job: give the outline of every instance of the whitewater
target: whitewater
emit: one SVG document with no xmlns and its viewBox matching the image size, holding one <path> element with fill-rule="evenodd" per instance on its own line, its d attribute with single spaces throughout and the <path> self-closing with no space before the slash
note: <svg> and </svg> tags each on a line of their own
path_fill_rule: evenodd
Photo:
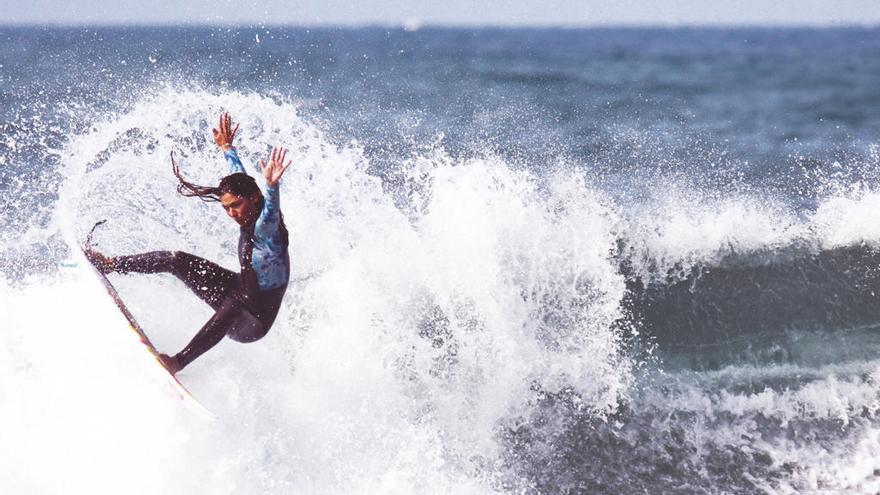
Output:
<svg viewBox="0 0 880 495">
<path fill-rule="evenodd" d="M 757 156 L 745 164 L 725 149 L 660 126 L 613 123 L 570 140 L 568 123 L 553 129 L 534 107 L 479 107 L 465 124 L 454 119 L 464 103 L 456 98 L 420 114 L 398 101 L 385 128 L 374 125 L 383 110 L 352 101 L 344 112 L 302 88 L 278 89 L 278 79 L 257 77 L 241 87 L 166 77 L 158 82 L 117 68 L 120 76 L 82 83 L 99 96 L 54 81 L 40 92 L 8 93 L 0 142 L 2 209 L 0 252 L 0 485 L 4 493 L 506 493 L 876 493 L 880 488 L 880 337 L 880 188 L 880 149 L 872 142 L 838 157 L 811 158 L 807 151 L 832 148 L 811 142 L 791 167 L 763 170 Z M 286 146 L 293 163 L 281 183 L 281 206 L 290 235 L 291 283 L 276 322 L 265 339 L 246 345 L 224 340 L 177 376 L 215 417 L 201 416 L 173 397 L 109 299 L 76 264 L 75 249 L 98 220 L 108 219 L 95 233 L 96 247 L 110 256 L 164 249 L 186 251 L 235 269 L 238 228 L 218 206 L 178 195 L 169 157 L 173 151 L 185 176 L 197 184 L 216 183 L 227 168 L 210 137 L 217 115 L 227 110 L 240 125 L 237 151 L 251 174 L 273 145 Z M 177 353 L 212 312 L 170 275 L 110 274 L 110 279 L 160 352 Z M 575 67 L 570 78 L 547 69 L 543 51 L 508 62 L 501 60 L 468 69 L 529 95 L 536 87 L 582 83 Z M 385 83 L 422 95 L 432 93 L 404 75 L 388 75 Z M 441 30 L 413 43 L 434 49 L 457 32 Z M 367 59 L 391 37 L 368 32 Z M 170 56 L 159 47 L 141 62 L 149 67 Z M 504 47 L 523 33 L 487 34 Z M 277 69 L 276 52 L 255 65 Z M 463 80 L 464 100 L 482 94 Z M 581 145 L 593 151 L 585 158 L 574 153 Z M 0 82 L 20 89 L 8 74 Z M 559 153 L 545 152 L 559 138 Z"/>
<path fill-rule="evenodd" d="M 290 293 L 272 333 L 256 347 L 224 344 L 179 376 L 204 405 L 221 416 L 216 423 L 201 424 L 161 396 L 144 394 L 152 385 L 129 366 L 131 341 L 111 336 L 122 328 L 101 328 L 101 318 L 114 311 L 93 292 L 79 298 L 77 281 L 61 275 L 6 288 L 4 312 L 12 321 L 6 353 L 26 357 L 6 361 L 16 404 L 5 422 L 26 434 L 24 442 L 5 442 L 12 486 L 27 492 L 58 489 L 50 476 L 42 486 L 31 474 L 49 460 L 43 456 L 61 447 L 67 468 L 85 483 L 78 489 L 110 489 L 137 472 L 145 494 L 166 489 L 236 493 L 311 487 L 314 491 L 388 492 L 484 490 L 486 481 L 467 476 L 477 458 L 496 459 L 495 423 L 524 406 L 531 386 L 552 391 L 576 383 L 588 406 L 607 412 L 629 379 L 614 333 L 607 330 L 616 315 L 622 282 L 605 255 L 614 239 L 586 221 L 588 210 L 603 211 L 582 185 L 559 184 L 553 202 L 576 202 L 569 223 L 552 214 L 533 181 L 489 159 L 454 168 L 441 155 L 412 165 L 432 192 L 412 221 L 364 170 L 366 163 L 354 144 L 339 149 L 297 118 L 294 105 L 279 105 L 258 95 L 190 93 L 167 90 L 113 121 L 97 124 L 60 150 L 68 175 L 50 227 L 82 239 L 95 220 L 111 219 L 95 238 L 108 255 L 159 249 L 187 250 L 232 267 L 236 234 L 221 209 L 177 197 L 168 154 L 175 149 L 192 180 L 210 183 L 223 175 L 223 160 L 207 142 L 207 126 L 221 110 L 231 111 L 242 125 L 241 157 L 252 164 L 274 143 L 289 145 L 295 165 L 282 185 L 282 205 L 290 232 L 294 262 Z M 210 312 L 170 277 L 131 276 L 112 280 L 159 350 L 183 346 Z M 585 321 L 578 332 L 536 324 L 543 297 L 595 298 L 598 303 L 564 316 Z M 607 294 L 579 294 L 576 283 L 587 284 L 593 278 L 607 277 Z M 179 477 L 164 470 L 185 465 L 206 465 L 207 471 Z M 546 332 L 572 331 L 554 342 L 558 351 L 542 341 Z M 67 405 L 41 414 L 30 416 L 48 403 Z M 121 136 L 134 135 L 137 141 L 114 147 Z M 552 245 L 568 244 L 567 253 L 552 253 Z M 25 442 L 36 458 L 20 455 Z M 244 488 L 237 483 L 246 479 L 255 485 Z M 86 444 L 88 452 L 68 452 Z M 537 237 L 534 225 L 547 226 Z M 143 144 L 163 140 L 151 150 Z"/>
</svg>

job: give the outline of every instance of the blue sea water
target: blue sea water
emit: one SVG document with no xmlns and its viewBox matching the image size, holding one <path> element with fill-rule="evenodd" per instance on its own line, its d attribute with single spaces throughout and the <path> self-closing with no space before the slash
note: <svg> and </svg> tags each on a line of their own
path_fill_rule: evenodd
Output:
<svg viewBox="0 0 880 495">
<path fill-rule="evenodd" d="M 47 390 L 21 401 L 0 391 L 0 418 L 21 432 L 0 448 L 0 486 L 37 493 L 60 493 L 66 469 L 34 472 L 41 455 L 17 455 L 18 443 L 47 428 L 25 412 L 52 403 L 56 373 L 68 373 L 76 359 L 57 372 L 37 349 L 56 345 L 58 332 L 88 334 L 89 325 L 66 327 L 38 317 L 48 297 L 75 293 L 58 266 L 70 255 L 71 231 L 80 239 L 99 218 L 111 218 L 100 245 L 110 253 L 177 248 L 229 263 L 236 238 L 219 211 L 175 195 L 168 154 L 179 151 L 186 171 L 205 183 L 222 177 L 222 158 L 214 153 L 209 133 L 220 111 L 230 111 L 241 126 L 241 155 L 252 164 L 275 143 L 289 147 L 295 163 L 284 182 L 282 205 L 290 229 L 294 277 L 284 309 L 266 342 L 217 348 L 181 377 L 224 421 L 205 427 L 170 414 L 152 436 L 187 453 L 174 464 L 151 448 L 123 451 L 152 474 L 153 484 L 125 489 L 134 492 L 183 486 L 183 492 L 244 493 L 874 493 L 880 490 L 880 338 L 880 188 L 880 30 L 873 28 L 617 28 L 583 29 L 83 27 L 1 27 L 0 37 L 0 254 L 3 376 L 10 390 Z M 169 348 L 182 345 L 207 313 L 194 301 L 176 302 L 183 289 L 172 280 L 128 277 L 114 280 L 143 322 Z M 82 448 L 86 458 L 105 458 L 110 438 Z M 101 421 L 75 424 L 103 439 Z M 77 442 L 62 430 L 44 446 Z M 121 427 L 124 444 L 150 441 Z"/>
</svg>

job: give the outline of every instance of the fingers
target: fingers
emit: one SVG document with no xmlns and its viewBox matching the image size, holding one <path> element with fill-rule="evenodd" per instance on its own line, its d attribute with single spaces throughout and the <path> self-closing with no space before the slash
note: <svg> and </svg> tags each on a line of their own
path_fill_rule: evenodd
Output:
<svg viewBox="0 0 880 495">
<path fill-rule="evenodd" d="M 270 185 L 277 185 L 278 181 L 287 169 L 292 164 L 292 160 L 285 161 L 288 150 L 282 147 L 274 147 L 267 158 L 268 162 L 263 160 L 259 160 L 260 169 Z"/>
<path fill-rule="evenodd" d="M 228 135 L 233 135 L 238 131 L 239 124 L 236 124 L 234 128 L 232 128 L 232 121 L 231 116 L 228 112 L 224 112 L 220 114 L 218 126 L 219 128 L 219 132 Z"/>
<path fill-rule="evenodd" d="M 218 119 L 218 127 L 212 129 L 214 138 L 217 144 L 222 147 L 232 145 L 235 137 L 239 129 L 239 123 L 236 123 L 233 128 L 231 115 L 227 112 L 222 112 Z"/>
<path fill-rule="evenodd" d="M 283 163 L 286 156 L 288 150 L 287 150 L 282 147 L 273 147 L 271 154 L 271 158 L 270 162 L 274 165 L 279 166 Z"/>
</svg>

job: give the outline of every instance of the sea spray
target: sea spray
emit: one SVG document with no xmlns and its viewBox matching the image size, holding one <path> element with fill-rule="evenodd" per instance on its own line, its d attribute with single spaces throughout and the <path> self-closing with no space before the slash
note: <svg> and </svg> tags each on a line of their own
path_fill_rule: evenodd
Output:
<svg viewBox="0 0 880 495">
<path fill-rule="evenodd" d="M 211 492 L 230 493 L 311 487 L 314 491 L 358 493 L 482 492 L 503 486 L 494 465 L 499 457 L 498 433 L 506 417 L 527 415 L 538 394 L 574 391 L 581 409 L 599 417 L 614 411 L 631 382 L 627 359 L 614 327 L 625 285 L 612 259 L 614 215 L 576 170 L 542 181 L 493 157 L 456 163 L 444 156 L 424 170 L 424 204 L 415 218 L 402 212 L 380 179 L 367 173 L 368 161 L 356 146 L 336 146 L 297 115 L 295 106 L 254 94 L 164 91 L 140 101 L 129 112 L 98 122 L 66 144 L 61 158 L 67 178 L 54 219 L 71 243 L 81 239 L 97 219 L 110 219 L 96 234 L 97 248 L 110 255 L 157 249 L 183 249 L 233 268 L 235 230 L 220 208 L 176 195 L 168 157 L 178 152 L 183 173 L 194 182 L 212 183 L 227 172 L 221 156 L 208 142 L 210 122 L 223 109 L 243 125 L 237 145 L 246 164 L 252 164 L 273 145 L 290 146 L 294 164 L 282 183 L 282 210 L 291 232 L 292 280 L 286 303 L 267 339 L 247 346 L 224 342 L 179 376 L 219 419 L 203 424 L 159 400 L 161 416 L 117 410 L 104 404 L 118 400 L 111 394 L 92 400 L 99 419 L 105 410 L 136 419 L 137 435 L 150 433 L 154 448 L 126 447 L 127 462 L 154 466 L 154 487 L 211 487 Z M 170 276 L 110 275 L 160 351 L 175 352 L 211 313 Z M 109 384 L 85 380 L 72 387 L 141 389 L 147 384 L 114 373 Z M 116 354 L 113 344 L 73 338 L 72 347 L 78 354 Z M 72 334 L 89 331 L 88 317 L 70 321 Z M 107 446 L 98 440 L 85 453 L 100 457 Z M 172 465 L 155 457 L 168 455 L 157 446 L 166 446 L 177 461 Z M 58 429 L 57 441 L 76 440 L 65 433 L 72 425 Z M 39 292 L 25 287 L 19 296 L 28 301 Z M 179 466 L 208 465 L 199 474 Z M 141 441 L 116 433 L 127 446 Z M 110 369 L 125 366 L 113 358 L 105 364 Z M 23 384 L 28 378 L 12 372 L 12 379 Z"/>
<path fill-rule="evenodd" d="M 0 485 L 8 491 L 47 493 L 71 492 L 514 493 L 876 493 L 876 324 L 879 319 L 876 200 L 878 119 L 874 104 L 876 29 L 507 30 L 261 29 L 259 45 L 248 28 L 138 28 L 6 28 L 1 38 L 0 227 L 0 418 L 2 422 Z M 192 180 L 214 183 L 226 169 L 210 139 L 210 129 L 224 108 L 244 122 L 239 149 L 249 167 L 275 144 L 297 147 L 299 172 L 291 168 L 282 189 L 285 215 L 293 234 L 294 277 L 279 321 L 264 341 L 247 346 L 225 341 L 183 372 L 183 380 L 221 416 L 209 425 L 177 409 L 144 376 L 99 305 L 60 265 L 96 219 L 110 221 L 97 232 L 98 247 L 112 254 L 154 249 L 185 249 L 235 269 L 235 227 L 217 207 L 176 196 L 168 158 L 173 150 Z M 111 276 L 162 350 L 178 350 L 212 312 L 168 276 Z"/>
</svg>

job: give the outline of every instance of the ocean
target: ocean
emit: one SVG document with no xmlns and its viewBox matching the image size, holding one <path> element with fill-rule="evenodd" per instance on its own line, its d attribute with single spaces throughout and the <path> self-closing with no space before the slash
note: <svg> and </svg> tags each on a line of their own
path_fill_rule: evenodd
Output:
<svg viewBox="0 0 880 495">
<path fill-rule="evenodd" d="M 6 27 L 0 27 L 0 482 L 3 493 L 411 494 L 416 493 L 613 494 L 876 494 L 880 487 L 880 28 L 538 28 L 74 27 Z M 268 337 L 246 346 L 227 339 L 178 375 L 217 419 L 198 418 L 163 392 L 110 317 L 113 310 L 67 268 L 75 246 L 98 220 L 109 220 L 94 234 L 99 249 L 112 256 L 167 248 L 190 252 L 235 269 L 238 228 L 218 206 L 177 195 L 169 154 L 193 182 L 213 184 L 227 172 L 210 132 L 224 110 L 240 123 L 238 150 L 249 169 L 275 145 L 288 147 L 293 164 L 281 183 L 282 210 L 291 235 L 292 276 L 284 304 Z M 161 352 L 177 353 L 212 313 L 173 276 L 111 274 L 111 280 Z"/>
</svg>

